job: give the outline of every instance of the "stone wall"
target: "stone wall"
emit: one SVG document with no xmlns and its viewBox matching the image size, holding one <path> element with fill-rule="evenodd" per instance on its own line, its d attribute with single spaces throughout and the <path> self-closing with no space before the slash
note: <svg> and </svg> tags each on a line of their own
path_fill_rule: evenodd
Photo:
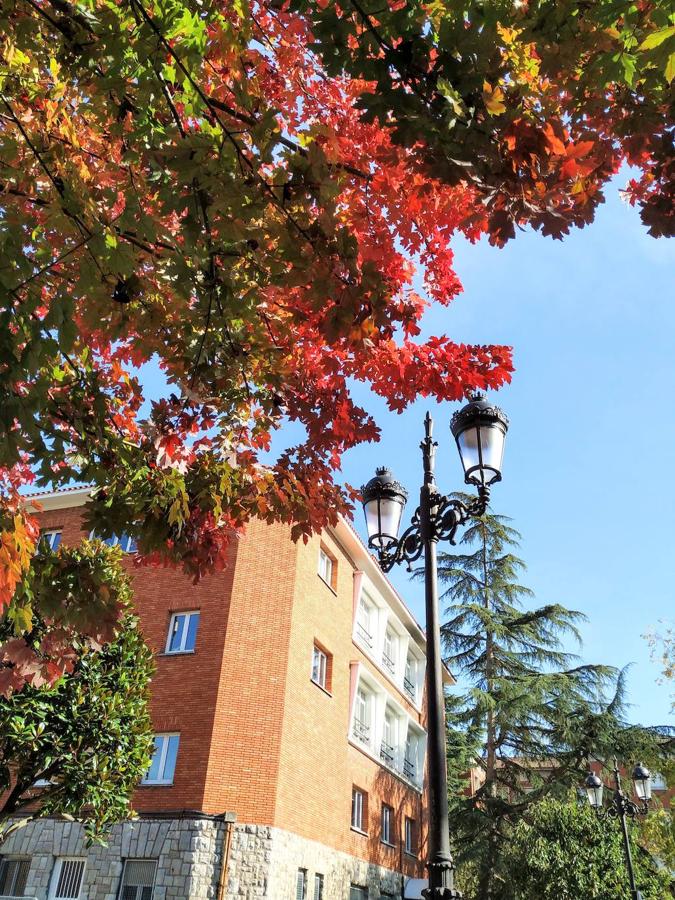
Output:
<svg viewBox="0 0 675 900">
<path fill-rule="evenodd" d="M 306 869 L 306 900 L 314 900 L 314 874 L 323 874 L 323 900 L 349 900 L 350 886 L 354 884 L 367 888 L 370 900 L 379 900 L 384 896 L 402 897 L 402 876 L 399 872 L 376 865 L 281 829 L 265 826 L 238 824 L 235 829 L 231 845 L 226 897 L 230 900 L 293 900 L 296 895 L 296 883 L 298 868 Z"/>
<path fill-rule="evenodd" d="M 81 900 L 118 900 L 124 859 L 154 859 L 158 861 L 153 900 L 216 900 L 222 850 L 226 826 L 222 820 L 193 818 L 161 819 L 144 818 L 114 826 L 107 835 L 107 846 L 94 845 L 87 848 L 83 829 L 78 824 L 52 819 L 39 820 L 15 832 L 0 848 L 2 854 L 31 857 L 31 865 L 25 892 L 27 897 L 47 900 L 56 857 L 78 857 L 87 858 Z M 263 825 L 237 824 L 233 829 L 225 895 L 226 900 L 294 900 L 298 868 L 306 869 L 306 900 L 314 900 L 314 877 L 317 872 L 324 876 L 323 900 L 349 900 L 350 885 L 355 884 L 368 889 L 369 900 L 402 896 L 402 875 L 396 871 L 376 865 L 281 829 Z"/>
<path fill-rule="evenodd" d="M 25 896 L 47 900 L 56 857 L 71 856 L 87 858 L 81 897 L 86 900 L 117 900 L 124 859 L 154 859 L 158 860 L 153 900 L 215 900 L 217 893 L 217 884 L 220 868 L 220 857 L 225 827 L 223 822 L 206 819 L 144 819 L 113 826 L 107 836 L 107 846 L 94 845 L 87 848 L 83 829 L 78 824 L 51 819 L 36 821 L 13 833 L 1 847 L 2 854 L 32 857 Z"/>
</svg>

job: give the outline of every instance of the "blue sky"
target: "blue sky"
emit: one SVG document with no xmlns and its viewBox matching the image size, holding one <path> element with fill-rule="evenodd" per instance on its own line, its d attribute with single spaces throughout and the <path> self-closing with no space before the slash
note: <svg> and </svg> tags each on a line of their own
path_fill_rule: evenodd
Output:
<svg viewBox="0 0 675 900">
<path fill-rule="evenodd" d="M 588 661 L 623 666 L 632 662 L 629 678 L 630 719 L 657 725 L 672 722 L 668 686 L 658 685 L 659 668 L 651 662 L 643 633 L 663 619 L 675 619 L 673 576 L 673 511 L 675 507 L 675 360 L 675 243 L 648 237 L 638 216 L 611 187 L 594 223 L 560 242 L 523 232 L 503 250 L 461 241 L 456 244 L 456 268 L 466 289 L 449 309 L 431 308 L 424 320 L 424 334 L 446 333 L 459 342 L 512 344 L 516 368 L 512 384 L 493 395 L 511 419 L 506 448 L 503 481 L 493 489 L 493 510 L 511 516 L 522 535 L 520 554 L 529 567 L 522 581 L 535 591 L 537 605 L 555 602 L 585 612 L 583 657 Z M 357 397 L 375 415 L 383 431 L 381 444 L 360 446 L 345 457 L 344 480 L 361 485 L 379 464 L 388 464 L 411 493 L 406 518 L 413 510 L 420 479 L 420 442 L 424 412 L 429 408 L 436 422 L 438 482 L 444 492 L 462 487 L 460 463 L 447 426 L 455 406 L 421 401 L 397 416 L 360 386 Z M 391 576 L 421 621 L 423 617 L 422 588 L 402 568 Z M 362 518 L 358 510 L 356 523 L 363 535 Z"/>
</svg>

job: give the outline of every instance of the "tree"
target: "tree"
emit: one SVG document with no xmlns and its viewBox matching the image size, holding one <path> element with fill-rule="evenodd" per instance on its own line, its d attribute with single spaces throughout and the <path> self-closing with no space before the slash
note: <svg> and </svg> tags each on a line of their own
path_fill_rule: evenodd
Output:
<svg viewBox="0 0 675 900">
<path fill-rule="evenodd" d="M 533 595 L 518 579 L 526 564 L 513 553 L 520 537 L 508 518 L 489 512 L 466 527 L 460 542 L 465 551 L 439 554 L 439 579 L 447 586 L 442 596 L 449 601 L 442 630 L 447 663 L 466 687 L 465 693 L 448 699 L 449 739 L 449 766 L 452 783 L 466 777 L 467 764 L 480 767 L 483 783 L 472 796 L 451 791 L 451 826 L 459 861 L 472 867 L 478 881 L 473 895 L 479 900 L 501 897 L 497 876 L 499 860 L 515 825 L 540 798 L 562 792 L 582 779 L 589 758 L 620 752 L 623 758 L 656 740 L 641 729 L 628 728 L 621 717 L 623 679 L 608 667 L 580 664 L 577 658 L 563 649 L 563 640 L 578 637 L 577 624 L 584 616 L 557 604 L 524 610 L 522 602 Z M 613 685 L 616 694 L 610 702 L 603 703 L 604 690 Z"/>
<path fill-rule="evenodd" d="M 662 622 L 662 631 L 650 630 L 645 636 L 649 645 L 652 660 L 658 664 L 662 671 L 661 682 L 672 681 L 675 677 L 675 628 Z M 675 699 L 671 705 L 671 710 L 675 710 Z"/>
<path fill-rule="evenodd" d="M 72 670 L 49 687 L 48 677 L 35 670 L 25 675 L 32 682 L 9 696 L 0 697 L 0 844 L 12 831 L 38 816 L 69 815 L 82 821 L 90 837 L 99 835 L 106 826 L 128 817 L 130 796 L 150 764 L 153 741 L 152 727 L 148 711 L 149 683 L 153 669 L 152 656 L 138 629 L 138 620 L 128 609 L 128 595 L 119 601 L 125 613 L 116 626 L 113 640 L 96 649 L 71 634 L 67 638 L 71 653 Z M 59 629 L 37 618 L 27 636 L 33 648 L 49 657 L 49 643 L 64 640 Z M 6 618 L 0 619 L 0 639 L 11 640 L 13 625 Z"/>
<path fill-rule="evenodd" d="M 500 899 L 513 900 L 574 900 L 578 898 L 604 900 L 624 900 L 630 892 L 620 826 L 616 820 L 600 821 L 590 808 L 572 801 L 545 799 L 532 806 L 526 817 L 513 828 L 500 860 Z M 662 900 L 669 895 L 670 876 L 667 871 L 659 871 L 636 840 L 635 828 L 631 827 L 632 852 L 637 884 L 645 900 Z"/>
<path fill-rule="evenodd" d="M 583 3 L 566 5 L 572 27 L 556 17 L 557 4 L 385 4 L 376 21 L 359 4 L 178 0 L 107 2 L 100 0 L 6 0 L 0 8 L 0 210 L 0 606 L 26 622 L 32 613 L 21 585 L 29 579 L 38 528 L 19 498 L 19 490 L 36 477 L 39 485 L 93 484 L 88 523 L 104 536 L 120 530 L 136 537 L 142 562 L 178 565 L 197 578 L 224 565 L 226 545 L 252 516 L 291 523 L 297 540 L 349 511 L 351 492 L 334 481 L 343 451 L 380 433 L 370 415 L 354 403 L 349 383 L 364 380 L 397 411 L 419 395 L 459 401 L 472 387 L 497 388 L 511 377 L 511 348 L 456 344 L 445 334 L 420 341 L 420 319 L 428 302 L 449 303 L 460 290 L 449 244 L 454 233 L 501 242 L 527 222 L 556 235 L 590 220 L 604 183 L 624 158 L 642 167 L 643 177 L 630 193 L 650 213 L 653 233 L 667 232 L 670 208 L 664 201 L 669 117 L 664 105 L 670 72 L 661 63 L 672 42 L 664 3 L 638 3 L 626 13 L 602 2 L 602 18 Z M 306 437 L 262 467 L 273 433 L 285 420 L 300 424 Z M 157 360 L 168 385 L 162 397 L 145 398 L 137 369 Z M 411 287 L 419 269 L 427 297 Z M 430 84 L 420 89 L 420 63 Z"/>
</svg>

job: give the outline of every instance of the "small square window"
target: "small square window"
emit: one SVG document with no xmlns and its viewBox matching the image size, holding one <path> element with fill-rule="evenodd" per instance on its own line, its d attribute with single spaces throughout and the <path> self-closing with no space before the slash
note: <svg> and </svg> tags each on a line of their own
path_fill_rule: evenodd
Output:
<svg viewBox="0 0 675 900">
<path fill-rule="evenodd" d="M 200 611 L 192 611 L 190 612 L 174 613 L 171 618 L 165 653 L 170 654 L 175 654 L 191 652 L 195 651 L 196 638 L 200 617 Z"/>
<path fill-rule="evenodd" d="M 358 885 L 352 884 L 350 887 L 350 900 L 368 900 L 369 895 L 367 888 Z"/>
<path fill-rule="evenodd" d="M 157 861 L 152 859 L 127 859 L 125 863 L 120 889 L 119 900 L 152 900 L 153 887 L 156 873 Z"/>
<path fill-rule="evenodd" d="M 393 845 L 393 815 L 394 811 L 392 807 L 386 804 L 382 804 L 381 827 L 381 838 L 382 842 L 389 845 Z"/>
<path fill-rule="evenodd" d="M 179 744 L 179 734 L 155 734 L 155 746 L 152 761 L 147 774 L 141 783 L 147 785 L 171 785 L 173 781 Z"/>
<path fill-rule="evenodd" d="M 63 857 L 56 860 L 50 888 L 49 900 L 79 900 L 85 868 L 85 860 L 78 858 L 69 858 Z"/>
<path fill-rule="evenodd" d="M 405 852 L 411 855 L 416 855 L 417 852 L 416 847 L 416 823 L 412 818 L 406 817 L 405 820 L 405 832 L 404 836 L 405 840 Z"/>
<path fill-rule="evenodd" d="M 0 857 L 0 896 L 15 897 L 23 897 L 30 867 L 30 859 L 13 857 Z"/>
<path fill-rule="evenodd" d="M 48 529 L 40 531 L 40 534 L 38 546 L 38 550 L 42 547 L 54 551 L 60 546 L 62 535 L 62 531 L 59 529 Z"/>
<path fill-rule="evenodd" d="M 321 546 L 319 553 L 318 573 L 324 582 L 334 589 L 335 587 L 336 563 L 333 557 Z"/>
<path fill-rule="evenodd" d="M 329 693 L 331 689 L 332 663 L 332 656 L 319 645 L 316 642 L 313 646 L 312 659 L 311 680 Z"/>
<path fill-rule="evenodd" d="M 367 793 L 356 787 L 353 787 L 352 796 L 351 827 L 361 832 L 365 831 L 364 825 L 367 821 Z"/>
<path fill-rule="evenodd" d="M 313 900 L 323 900 L 323 894 L 324 878 L 323 874 L 315 873 L 314 882 L 314 896 Z"/>
</svg>

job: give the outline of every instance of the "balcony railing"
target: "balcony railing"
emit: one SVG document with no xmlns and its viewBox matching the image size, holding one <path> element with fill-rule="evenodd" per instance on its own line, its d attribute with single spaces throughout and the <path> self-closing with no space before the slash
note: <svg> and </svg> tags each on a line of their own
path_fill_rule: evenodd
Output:
<svg viewBox="0 0 675 900">
<path fill-rule="evenodd" d="M 383 652 L 382 661 L 384 666 L 391 674 L 395 674 L 395 663 L 393 659 L 385 652 Z"/>
<path fill-rule="evenodd" d="M 357 718 L 355 718 L 353 726 L 353 733 L 356 738 L 365 744 L 370 744 L 370 731 L 371 733 L 370 725 Z"/>
<path fill-rule="evenodd" d="M 383 741 L 380 748 L 380 758 L 388 765 L 393 767 L 395 760 L 395 752 L 394 748 L 390 745 Z"/>
<path fill-rule="evenodd" d="M 408 678 L 404 676 L 404 690 L 410 699 L 414 701 L 416 700 L 416 685 Z"/>
<path fill-rule="evenodd" d="M 373 637 L 360 622 L 357 621 L 356 626 L 356 632 L 357 636 L 361 642 L 371 649 L 372 649 L 373 645 Z"/>
<path fill-rule="evenodd" d="M 416 776 L 416 767 L 415 763 L 407 758 L 405 757 L 403 767 L 403 772 L 406 777 L 412 780 L 414 780 Z"/>
</svg>

